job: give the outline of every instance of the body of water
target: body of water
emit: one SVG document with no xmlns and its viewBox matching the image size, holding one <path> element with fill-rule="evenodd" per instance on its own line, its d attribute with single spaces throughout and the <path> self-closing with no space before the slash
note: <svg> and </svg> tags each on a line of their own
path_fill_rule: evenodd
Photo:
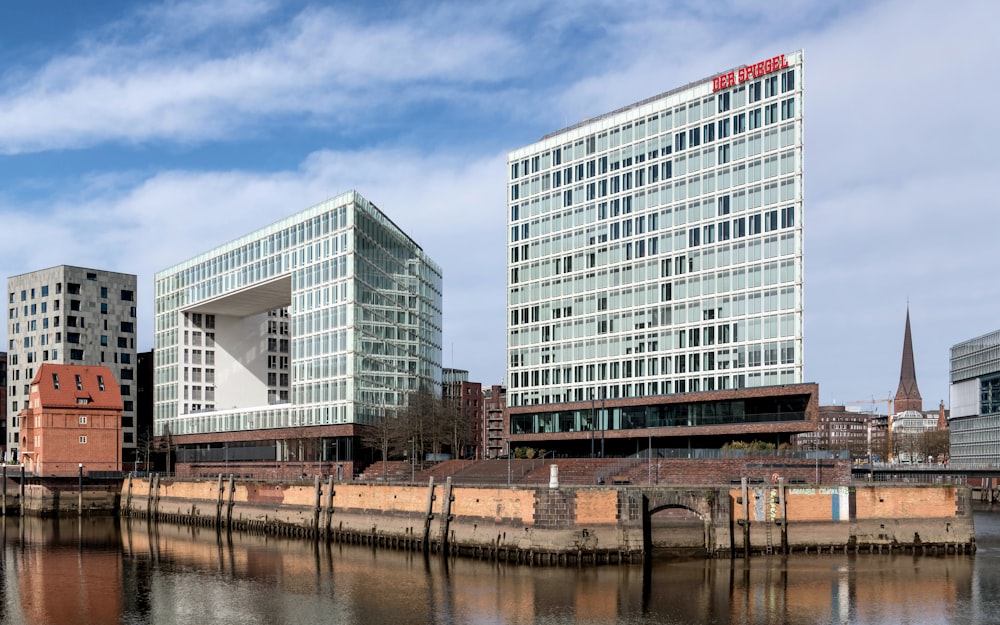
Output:
<svg viewBox="0 0 1000 625">
<path fill-rule="evenodd" d="M 338 623 L 347 625 L 392 624 L 660 624 L 809 624 L 830 623 L 946 625 L 1000 623 L 1000 509 L 982 509 L 976 515 L 978 551 L 975 556 L 852 555 L 768 556 L 745 560 L 658 560 L 642 565 L 567 568 L 519 566 L 333 544 L 241 534 L 228 535 L 209 529 L 103 518 L 53 520 L 8 518 L 3 526 L 4 546 L 0 570 L 0 625 L 133 624 L 173 625 Z"/>
</svg>

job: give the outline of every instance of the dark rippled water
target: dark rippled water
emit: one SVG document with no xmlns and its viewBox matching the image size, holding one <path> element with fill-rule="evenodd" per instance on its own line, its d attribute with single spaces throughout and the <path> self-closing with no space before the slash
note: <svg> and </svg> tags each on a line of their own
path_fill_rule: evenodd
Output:
<svg viewBox="0 0 1000 625">
<path fill-rule="evenodd" d="M 963 624 L 1000 623 L 1000 510 L 980 510 L 976 518 L 979 551 L 975 556 L 835 555 L 754 558 L 751 562 L 720 560 L 657 561 L 645 566 L 562 568 L 533 568 L 386 551 L 238 534 L 221 536 L 212 530 L 101 519 L 66 520 L 6 519 L 1 573 L 0 625 L 131 624 L 171 625 L 340 623 L 349 625 L 446 623 L 451 624 L 724 624 Z"/>
</svg>

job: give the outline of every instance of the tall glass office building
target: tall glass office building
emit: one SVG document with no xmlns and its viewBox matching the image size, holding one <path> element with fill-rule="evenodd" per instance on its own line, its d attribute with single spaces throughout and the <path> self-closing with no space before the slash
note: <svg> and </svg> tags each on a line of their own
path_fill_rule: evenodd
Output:
<svg viewBox="0 0 1000 625">
<path fill-rule="evenodd" d="M 586 409 L 555 425 L 542 416 L 546 405 L 637 400 L 641 398 L 802 384 L 803 373 L 803 52 L 799 51 L 727 71 L 552 133 L 508 155 L 507 320 L 508 404 L 513 407 L 540 406 L 537 411 L 515 408 L 514 427 L 533 432 L 588 429 Z"/>
<path fill-rule="evenodd" d="M 155 287 L 155 434 L 172 438 L 183 460 L 202 463 L 239 460 L 325 462 L 349 460 L 359 432 L 352 426 L 366 424 L 405 405 L 409 391 L 438 391 L 441 383 L 442 271 L 421 248 L 369 201 L 351 191 L 157 273 Z"/>
<path fill-rule="evenodd" d="M 954 345 L 951 349 L 951 370 L 949 426 L 950 434 L 950 456 L 952 465 L 959 468 L 1000 467 L 1000 330 Z"/>
</svg>

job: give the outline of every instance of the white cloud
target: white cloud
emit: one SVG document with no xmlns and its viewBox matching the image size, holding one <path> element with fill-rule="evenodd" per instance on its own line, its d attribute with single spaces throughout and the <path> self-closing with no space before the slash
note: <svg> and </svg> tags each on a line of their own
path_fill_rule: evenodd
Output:
<svg viewBox="0 0 1000 625">
<path fill-rule="evenodd" d="M 493 32 L 480 23 L 478 30 L 442 30 L 438 24 L 415 21 L 360 22 L 345 12 L 328 9 L 308 9 L 254 38 L 233 38 L 234 47 L 167 47 L 163 31 L 147 40 L 90 42 L 72 56 L 55 58 L 29 78 L 7 79 L 0 94 L 0 151 L 6 154 L 87 146 L 109 141 L 135 142 L 162 138 L 181 142 L 217 139 L 274 115 L 321 116 L 325 124 L 354 119 L 380 106 L 397 106 L 405 100 L 434 100 L 436 89 L 464 83 L 493 82 L 509 77 L 504 51 L 515 46 L 503 32 Z M 186 22 L 175 15 L 166 25 L 182 31 Z M 216 16 L 198 30 L 217 26 L 221 18 Z"/>
</svg>

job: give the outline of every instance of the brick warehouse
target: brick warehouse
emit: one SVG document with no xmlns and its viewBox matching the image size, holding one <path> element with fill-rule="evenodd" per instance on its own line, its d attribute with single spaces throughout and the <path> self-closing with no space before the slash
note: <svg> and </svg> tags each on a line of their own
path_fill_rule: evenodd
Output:
<svg viewBox="0 0 1000 625">
<path fill-rule="evenodd" d="M 21 411 L 21 448 L 26 470 L 41 476 L 75 476 L 81 467 L 88 471 L 121 471 L 121 426 L 122 400 L 119 387 L 110 369 L 103 366 L 60 365 L 45 363 L 39 369 L 31 385 L 27 407 Z"/>
</svg>

